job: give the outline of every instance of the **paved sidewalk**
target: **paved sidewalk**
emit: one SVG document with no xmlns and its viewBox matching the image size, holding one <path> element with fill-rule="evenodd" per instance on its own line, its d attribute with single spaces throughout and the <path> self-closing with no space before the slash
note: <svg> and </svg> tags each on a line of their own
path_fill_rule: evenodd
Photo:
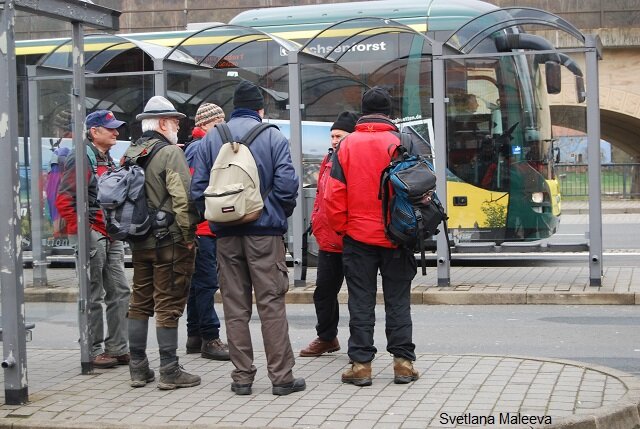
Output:
<svg viewBox="0 0 640 429">
<path fill-rule="evenodd" d="M 97 371 L 92 375 L 80 375 L 78 350 L 28 350 L 30 404 L 23 406 L 0 405 L 0 428 L 154 428 L 175 427 L 204 428 L 208 427 L 347 428 L 361 429 L 380 428 L 522 427 L 631 429 L 639 425 L 640 382 L 634 377 L 608 368 L 588 366 L 574 362 L 510 356 L 455 355 L 451 356 L 420 354 L 416 364 L 422 375 L 414 384 L 393 385 L 392 358 L 381 352 L 373 362 L 374 380 L 372 387 L 361 388 L 340 383 L 340 375 L 349 362 L 346 354 L 338 353 L 317 358 L 297 358 L 295 374 L 306 378 L 308 390 L 283 397 L 272 396 L 270 382 L 266 376 L 264 352 L 256 353 L 257 378 L 251 396 L 235 396 L 230 390 L 231 363 L 206 360 L 179 350 L 181 361 L 187 369 L 202 376 L 203 381 L 200 386 L 172 391 L 157 390 L 155 382 L 143 388 L 130 388 L 127 366 Z M 156 352 L 150 352 L 151 366 L 157 370 L 159 360 Z"/>
<path fill-rule="evenodd" d="M 392 357 L 381 352 L 373 363 L 375 381 L 372 387 L 360 388 L 340 383 L 340 374 L 348 366 L 348 357 L 343 352 L 317 358 L 297 358 L 295 374 L 307 378 L 307 391 L 283 397 L 271 396 L 264 352 L 256 352 L 257 375 L 252 396 L 236 396 L 229 390 L 231 363 L 210 361 L 180 351 L 181 361 L 187 369 L 202 376 L 204 382 L 198 387 L 173 391 L 157 391 L 155 384 L 139 389 L 129 388 L 127 367 L 96 371 L 93 375 L 80 375 L 79 350 L 34 350 L 28 346 L 29 404 L 24 406 L 0 406 L 0 428 L 236 428 L 240 427 L 369 428 L 538 427 L 582 429 L 637 429 L 640 425 L 640 381 L 631 375 L 608 368 L 573 362 L 517 356 L 445 355 L 419 354 L 416 366 L 422 373 L 421 379 L 410 385 L 393 385 Z M 613 267 L 605 264 L 602 287 L 590 287 L 586 255 L 583 264 L 570 266 L 464 267 L 452 266 L 450 287 L 438 287 L 436 268 L 429 268 L 426 276 L 417 275 L 412 284 L 412 304 L 640 304 L 640 267 Z M 77 301 L 77 280 L 74 269 L 48 269 L 48 287 L 33 287 L 33 269 L 24 269 L 26 301 Z M 287 301 L 291 303 L 311 303 L 316 277 L 316 269 L 308 269 L 306 286 L 293 286 L 293 273 Z M 586 202 L 567 208 L 577 214 L 586 214 Z M 156 351 L 150 351 L 151 364 L 157 371 L 159 360 Z M 626 202 L 624 208 L 608 207 L 617 210 L 636 210 Z M 347 302 L 345 286 L 339 300 Z M 130 282 L 134 270 L 126 269 Z"/>
<path fill-rule="evenodd" d="M 603 199 L 601 203 L 602 213 L 606 214 L 640 213 L 640 199 Z M 588 214 L 589 204 L 588 200 L 574 201 L 568 201 L 562 200 L 562 214 Z"/>
</svg>

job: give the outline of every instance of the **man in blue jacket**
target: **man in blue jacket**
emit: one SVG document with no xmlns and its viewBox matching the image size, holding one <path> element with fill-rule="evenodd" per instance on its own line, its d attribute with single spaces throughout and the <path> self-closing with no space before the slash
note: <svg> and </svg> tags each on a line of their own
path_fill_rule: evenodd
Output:
<svg viewBox="0 0 640 429">
<path fill-rule="evenodd" d="M 295 361 L 289 337 L 285 305 L 285 294 L 289 286 L 284 244 L 282 237 L 287 232 L 287 219 L 295 209 L 299 179 L 293 167 L 287 139 L 277 128 L 268 128 L 261 133 L 251 145 L 250 149 L 259 171 L 260 191 L 264 199 L 264 207 L 259 218 L 253 222 L 232 226 L 210 223 L 217 237 L 218 277 L 223 304 L 230 357 L 235 367 L 232 373 L 231 390 L 239 395 L 250 395 L 257 368 L 253 364 L 253 351 L 249 326 L 252 310 L 252 289 L 255 293 L 257 310 L 262 324 L 262 333 L 267 362 L 268 375 L 272 383 L 272 394 L 285 395 L 304 390 L 306 386 L 303 378 L 294 378 L 292 371 Z M 259 88 L 250 82 L 242 80 L 235 89 L 233 101 L 234 108 L 227 125 L 237 142 L 262 121 L 264 114 L 264 100 Z M 204 192 L 209 183 L 210 171 L 223 143 L 218 130 L 212 130 L 202 139 L 194 159 L 191 193 L 200 213 L 204 212 Z"/>
</svg>

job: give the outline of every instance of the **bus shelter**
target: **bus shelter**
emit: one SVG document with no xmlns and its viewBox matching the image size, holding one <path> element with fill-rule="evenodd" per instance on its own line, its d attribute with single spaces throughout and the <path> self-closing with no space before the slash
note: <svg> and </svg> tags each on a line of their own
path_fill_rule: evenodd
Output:
<svg viewBox="0 0 640 429">
<path fill-rule="evenodd" d="M 555 97 L 585 108 L 582 115 L 572 115 L 577 126 L 587 130 L 589 158 L 589 229 L 586 237 L 589 254 L 588 260 L 590 286 L 600 286 L 602 277 L 602 228 L 600 186 L 600 134 L 598 68 L 602 47 L 598 38 L 584 35 L 575 27 L 560 17 L 538 9 L 513 7 L 495 10 L 474 18 L 450 35 L 443 44 L 434 75 L 434 89 L 444 87 L 445 115 L 435 115 L 435 130 L 446 130 L 436 141 L 446 140 L 447 160 L 448 171 L 478 187 L 493 193 L 482 206 L 489 226 L 494 223 L 503 228 L 504 235 L 498 234 L 496 239 L 519 240 L 526 243 L 550 237 L 556 232 L 561 212 L 561 197 L 555 167 L 559 152 L 552 126 L 562 112 L 556 110 L 552 116 L 548 101 Z M 461 94 L 473 94 L 478 104 L 475 113 L 460 112 L 461 120 L 457 119 Z M 469 135 L 475 133 L 471 144 L 479 148 L 475 169 L 466 168 L 464 161 Z M 549 239 L 543 248 L 539 243 L 523 250 L 552 252 L 563 247 Z M 500 246 L 502 252 L 519 251 L 518 247 L 504 241 Z M 453 206 L 464 203 L 452 195 L 448 201 Z M 509 199 L 509 203 L 499 203 L 502 191 Z M 460 70 L 465 70 L 466 82 L 460 80 Z M 478 174 L 484 163 L 486 175 Z"/>
<path fill-rule="evenodd" d="M 359 18 L 342 21 L 322 30 L 299 50 L 290 54 L 290 79 L 298 69 L 301 86 L 316 78 L 320 69 L 329 77 L 337 68 L 353 75 L 354 85 L 340 90 L 324 109 L 359 111 L 360 97 L 370 86 L 381 85 L 388 89 L 394 101 L 392 118 L 401 130 L 419 136 L 430 148 L 438 181 L 437 195 L 447 206 L 449 217 L 449 235 L 459 252 L 482 248 L 494 252 L 553 251 L 560 246 L 540 242 L 556 233 L 561 211 L 561 198 L 554 169 L 555 152 L 549 103 L 549 97 L 568 97 L 586 105 L 590 147 L 599 141 L 597 75 L 598 41 L 585 36 L 560 17 L 535 9 L 511 8 L 496 10 L 479 16 L 452 32 L 438 31 L 437 25 L 424 35 L 400 23 L 378 18 Z M 599 285 L 601 280 L 601 221 L 598 195 L 591 200 L 589 259 L 591 285 Z M 438 285 L 450 284 L 449 242 L 442 229 L 432 246 L 437 251 Z M 312 121 L 322 117 L 320 105 L 310 106 L 301 92 L 301 121 Z M 599 164 L 590 167 L 590 188 L 594 194 L 599 188 Z M 556 32 L 565 34 L 572 43 L 558 48 L 548 41 Z M 591 162 L 600 162 L 596 151 Z M 293 247 L 299 250 L 299 239 Z M 292 109 L 292 128 L 295 122 Z"/>
</svg>

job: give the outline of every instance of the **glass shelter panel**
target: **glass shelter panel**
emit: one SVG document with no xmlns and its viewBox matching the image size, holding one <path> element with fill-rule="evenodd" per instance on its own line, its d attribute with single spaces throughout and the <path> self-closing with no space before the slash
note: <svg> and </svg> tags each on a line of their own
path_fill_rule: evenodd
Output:
<svg viewBox="0 0 640 429">
<path fill-rule="evenodd" d="M 547 66 L 549 55 L 529 53 L 518 55 L 485 56 L 481 58 L 453 59 L 446 60 L 447 134 L 448 198 L 449 224 L 458 241 L 507 241 L 536 240 L 550 237 L 557 229 L 561 212 L 561 190 L 556 165 L 558 161 L 559 147 L 551 125 L 551 105 L 566 100 L 579 101 L 581 72 L 577 66 L 571 71 Z M 561 118 L 554 113 L 554 124 Z M 566 112 L 557 105 L 556 110 Z"/>
<path fill-rule="evenodd" d="M 38 126 L 41 137 L 42 165 L 37 168 L 21 159 L 21 202 L 25 237 L 31 237 L 31 217 L 37 215 L 29 211 L 31 199 L 35 197 L 29 194 L 31 181 L 39 173 L 43 191 L 42 199 L 43 209 L 40 235 L 44 244 L 47 255 L 54 256 L 66 255 L 70 257 L 73 253 L 68 242 L 68 222 L 64 220 L 56 206 L 59 186 L 65 172 L 65 161 L 75 150 L 72 138 L 71 92 L 72 83 L 71 78 L 64 77 L 37 81 L 37 105 L 30 105 L 31 109 L 38 108 Z M 117 118 L 128 123 L 119 129 L 118 143 L 109 151 L 117 165 L 130 142 L 133 135 L 140 132 L 139 123 L 135 121 L 135 115 L 141 112 L 145 101 L 153 95 L 153 75 L 128 75 L 124 74 L 120 76 L 86 77 L 86 110 L 87 114 L 97 110 L 111 110 Z"/>
</svg>

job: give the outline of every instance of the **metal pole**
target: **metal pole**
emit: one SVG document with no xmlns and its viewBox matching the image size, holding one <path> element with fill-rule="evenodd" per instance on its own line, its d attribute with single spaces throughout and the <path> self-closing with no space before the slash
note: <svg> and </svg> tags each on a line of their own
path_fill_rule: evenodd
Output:
<svg viewBox="0 0 640 429">
<path fill-rule="evenodd" d="M 89 308 L 88 304 L 88 290 L 90 282 L 89 273 L 90 264 L 89 259 L 90 236 L 88 218 L 88 186 L 86 173 L 88 168 L 88 163 L 84 141 L 83 126 L 86 114 L 85 105 L 85 75 L 83 29 L 80 23 L 74 22 L 72 26 L 73 52 L 73 83 L 71 104 L 73 117 L 73 143 L 75 148 L 76 164 L 76 208 L 78 229 L 77 233 L 78 245 L 76 263 L 76 269 L 79 281 L 78 310 L 80 337 L 79 341 L 81 354 L 81 366 L 82 374 L 91 374 L 93 370 L 91 355 L 91 333 L 89 332 L 88 317 Z"/>
<path fill-rule="evenodd" d="M 443 56 L 443 46 L 441 42 L 434 42 L 432 49 L 433 54 L 432 58 L 433 78 L 433 114 L 435 165 L 434 164 L 437 182 L 436 192 L 445 209 L 447 208 L 447 182 L 446 178 L 447 158 L 446 126 L 445 93 L 446 80 L 445 63 Z M 437 262 L 438 286 L 450 286 L 450 266 L 448 242 L 444 228 L 441 228 L 440 232 L 437 237 Z"/>
<path fill-rule="evenodd" d="M 601 194 L 600 126 L 599 91 L 598 58 L 598 40 L 592 36 L 585 36 L 585 45 L 587 49 L 585 55 L 586 70 L 587 132 L 588 153 L 589 231 L 589 249 L 590 255 L 589 259 L 590 281 L 590 286 L 601 286 L 603 273 L 602 258 L 602 227 Z"/>
<path fill-rule="evenodd" d="M 164 69 L 163 59 L 154 59 L 154 69 L 155 73 L 154 78 L 154 95 L 166 97 L 166 72 Z"/>
<path fill-rule="evenodd" d="M 36 76 L 36 66 L 27 66 L 28 78 L 29 132 L 29 142 L 31 157 L 31 222 L 33 281 L 33 287 L 43 287 L 47 285 L 47 263 L 46 256 L 43 245 L 43 195 L 42 182 L 40 179 L 42 172 L 42 152 L 39 111 L 38 82 L 34 79 Z"/>
<path fill-rule="evenodd" d="M 290 121 L 290 138 L 292 161 L 295 169 L 299 177 L 298 194 L 296 200 L 296 207 L 292 216 L 293 236 L 293 250 L 292 254 L 294 266 L 294 286 L 302 286 L 306 285 L 306 281 L 302 279 L 303 268 L 302 265 L 302 237 L 304 233 L 305 213 L 303 189 L 302 138 L 301 115 L 301 110 L 303 107 L 301 100 L 301 93 L 299 59 L 298 51 L 291 51 L 288 56 L 289 82 L 289 99 Z"/>
<path fill-rule="evenodd" d="M 17 86 L 14 25 L 15 15 L 14 2 L 9 0 L 1 4 L 0 35 L 0 117 L 0 169 L 3 173 L 3 178 L 0 182 L 0 194 L 5 201 L 0 206 L 0 237 L 2 243 L 0 254 L 0 281 L 2 298 L 3 360 L 1 364 L 4 371 L 5 403 L 9 405 L 20 405 L 28 402 L 24 292 L 21 245 L 21 233 L 19 176 Z"/>
</svg>

